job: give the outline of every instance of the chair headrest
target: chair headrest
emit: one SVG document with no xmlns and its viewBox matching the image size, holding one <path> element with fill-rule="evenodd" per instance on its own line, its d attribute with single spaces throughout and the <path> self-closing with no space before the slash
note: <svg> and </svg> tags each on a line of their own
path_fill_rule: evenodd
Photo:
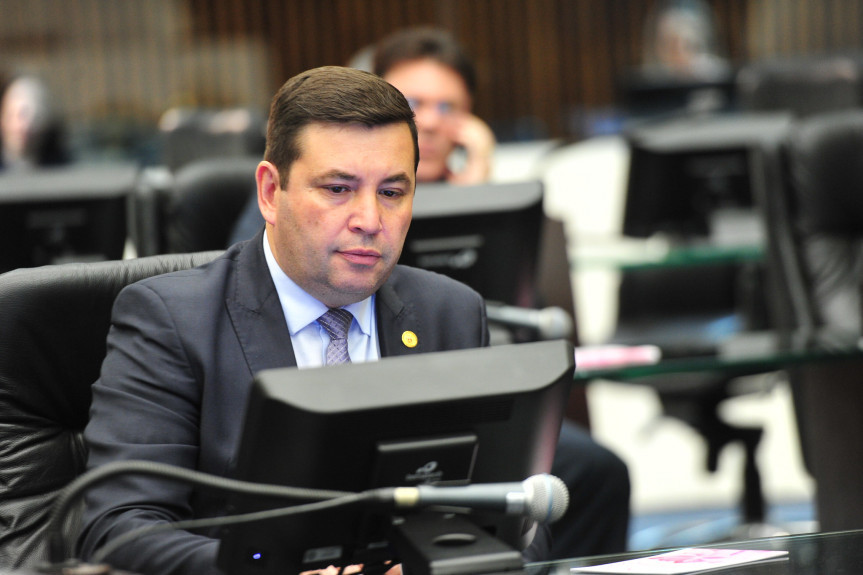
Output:
<svg viewBox="0 0 863 575">
<path fill-rule="evenodd" d="M 822 233 L 846 235 L 863 235 L 863 127 L 863 109 L 818 115 L 799 121 L 792 133 L 789 145 L 789 168 L 801 229 L 807 233 Z"/>
<path fill-rule="evenodd" d="M 16 270 L 0 275 L 0 406 L 0 410 L 58 421 L 70 427 L 83 429 L 86 422 L 90 399 L 90 385 L 97 379 L 106 348 L 106 341 L 114 299 L 123 287 L 146 277 L 192 267 L 211 261 L 222 251 L 164 255 L 136 259 L 88 263 L 74 263 Z"/>
<path fill-rule="evenodd" d="M 166 235 L 167 247 L 170 252 L 181 253 L 225 248 L 228 244 L 233 227 L 239 215 L 256 191 L 255 170 L 261 158 L 251 157 L 204 159 L 188 164 L 178 171 L 169 204 Z"/>
</svg>

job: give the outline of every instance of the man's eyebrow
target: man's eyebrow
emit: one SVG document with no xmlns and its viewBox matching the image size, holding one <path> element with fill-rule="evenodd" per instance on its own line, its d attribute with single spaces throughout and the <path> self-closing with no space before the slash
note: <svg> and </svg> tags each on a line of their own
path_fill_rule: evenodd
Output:
<svg viewBox="0 0 863 575">
<path fill-rule="evenodd" d="M 359 181 L 360 177 L 354 174 L 335 169 L 321 174 L 313 178 L 313 185 L 321 185 L 331 180 L 355 182 Z M 405 172 L 401 172 L 387 177 L 382 180 L 381 184 L 390 184 L 399 183 L 410 184 L 412 181 L 409 175 Z"/>
<path fill-rule="evenodd" d="M 328 180 L 339 180 L 356 181 L 359 179 L 356 175 L 336 169 L 321 174 L 313 178 L 314 184 L 321 184 Z"/>
<path fill-rule="evenodd" d="M 406 172 L 402 172 L 397 174 L 390 176 L 384 179 L 382 183 L 403 183 L 410 184 L 412 180 Z"/>
</svg>

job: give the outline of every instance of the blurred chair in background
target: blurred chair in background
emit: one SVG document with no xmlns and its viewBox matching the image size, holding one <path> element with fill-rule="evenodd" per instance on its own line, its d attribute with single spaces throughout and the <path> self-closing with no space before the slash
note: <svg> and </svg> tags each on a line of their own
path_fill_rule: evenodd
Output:
<svg viewBox="0 0 863 575">
<path fill-rule="evenodd" d="M 774 323 L 783 328 L 796 330 L 801 337 L 829 328 L 856 341 L 861 332 L 861 289 L 863 278 L 863 195 L 859 192 L 863 178 L 863 111 L 858 109 L 817 114 L 797 122 L 789 138 L 786 161 L 788 177 L 784 184 L 775 186 L 765 198 L 770 235 L 773 288 L 770 300 Z M 863 418 L 859 416 L 863 398 L 863 380 L 859 363 L 854 360 L 807 365 L 788 370 L 805 463 L 816 482 L 816 508 L 821 531 L 833 531 L 863 527 L 863 494 L 858 481 L 863 474 Z"/>
<path fill-rule="evenodd" d="M 737 98 L 740 109 L 752 111 L 784 110 L 801 117 L 826 111 L 856 108 L 861 105 L 861 88 L 860 65 L 853 57 L 837 56 L 778 58 L 747 64 L 738 71 L 736 79 Z"/>
<path fill-rule="evenodd" d="M 255 170 L 261 158 L 256 156 L 236 156 L 238 157 L 207 158 L 191 161 L 173 173 L 163 167 L 145 170 L 135 201 L 134 220 L 136 248 L 139 256 L 166 253 L 183 253 L 226 248 L 238 217 L 256 191 Z"/>
<path fill-rule="evenodd" d="M 167 208 L 166 245 L 168 253 L 180 253 L 227 248 L 230 234 L 238 216 L 249 198 L 255 191 L 255 170 L 261 158 L 256 156 L 208 159 L 190 164 L 182 168 L 176 173 L 172 192 Z"/>
<path fill-rule="evenodd" d="M 199 251 L 196 246 L 209 246 L 201 249 L 224 249 L 230 244 L 232 229 L 244 208 L 235 202 L 241 194 L 247 201 L 255 194 L 254 171 L 264 152 L 266 128 L 266 115 L 251 108 L 210 109 L 177 107 L 165 111 L 159 122 L 161 145 L 161 165 L 145 168 L 130 214 L 131 237 L 138 256 Z"/>
<path fill-rule="evenodd" d="M 34 568 L 47 558 L 46 530 L 54 499 L 67 484 L 84 471 L 87 456 L 82 434 L 88 419 L 92 383 L 97 379 L 105 352 L 112 305 L 117 294 L 124 286 L 145 277 L 196 266 L 214 259 L 221 251 L 92 263 L 78 263 L 16 270 L 0 276 L 0 402 L 3 421 L 0 427 L 0 552 L 0 570 Z M 71 526 L 76 518 L 70 516 L 66 526 Z"/>
</svg>

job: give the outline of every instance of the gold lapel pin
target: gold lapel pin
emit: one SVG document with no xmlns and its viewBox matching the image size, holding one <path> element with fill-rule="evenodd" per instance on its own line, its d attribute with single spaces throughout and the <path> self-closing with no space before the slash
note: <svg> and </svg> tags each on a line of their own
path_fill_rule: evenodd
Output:
<svg viewBox="0 0 863 575">
<path fill-rule="evenodd" d="M 402 341 L 405 346 L 409 348 L 413 348 L 417 346 L 418 342 L 417 335 L 413 332 L 408 330 L 408 331 L 403 332 L 402 337 Z"/>
</svg>

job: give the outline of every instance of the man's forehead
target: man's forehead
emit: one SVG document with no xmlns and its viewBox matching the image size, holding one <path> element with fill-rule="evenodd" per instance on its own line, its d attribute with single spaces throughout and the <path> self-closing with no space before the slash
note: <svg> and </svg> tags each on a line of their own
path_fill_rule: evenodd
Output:
<svg viewBox="0 0 863 575">
<path fill-rule="evenodd" d="M 470 92 L 462 76 L 453 68 L 432 58 L 422 58 L 401 62 L 394 65 L 383 77 L 398 89 L 408 98 L 420 98 L 430 100 L 446 100 L 458 105 L 462 105 L 470 101 Z"/>
<path fill-rule="evenodd" d="M 306 124 L 298 133 L 297 141 L 298 148 L 302 148 L 302 144 L 307 142 L 310 137 L 322 136 L 325 137 L 330 136 L 335 137 L 356 131 L 363 132 L 383 131 L 384 129 L 396 126 L 403 126 L 407 139 L 411 140 L 410 130 L 407 122 L 397 122 L 372 126 L 356 122 L 326 122 L 320 121 Z"/>
<path fill-rule="evenodd" d="M 407 122 L 399 122 L 374 126 L 369 126 L 359 123 L 314 122 L 306 125 L 298 134 L 297 143 L 298 156 L 297 160 L 311 160 L 316 166 L 322 170 L 321 174 L 327 173 L 334 174 L 340 172 L 345 178 L 349 175 L 358 173 L 358 169 L 366 166 L 362 165 L 358 166 L 348 163 L 348 159 L 338 154 L 328 153 L 327 142 L 329 138 L 350 138 L 351 134 L 390 131 L 394 128 L 399 137 L 404 139 L 403 144 L 399 144 L 399 148 L 410 152 L 411 159 L 410 170 L 406 170 L 412 181 L 415 175 L 414 166 L 414 149 L 412 133 Z M 315 140 L 316 155 L 312 158 L 307 154 L 310 140 Z M 392 172 L 392 180 L 402 179 L 403 170 L 395 168 L 395 163 Z"/>
</svg>

